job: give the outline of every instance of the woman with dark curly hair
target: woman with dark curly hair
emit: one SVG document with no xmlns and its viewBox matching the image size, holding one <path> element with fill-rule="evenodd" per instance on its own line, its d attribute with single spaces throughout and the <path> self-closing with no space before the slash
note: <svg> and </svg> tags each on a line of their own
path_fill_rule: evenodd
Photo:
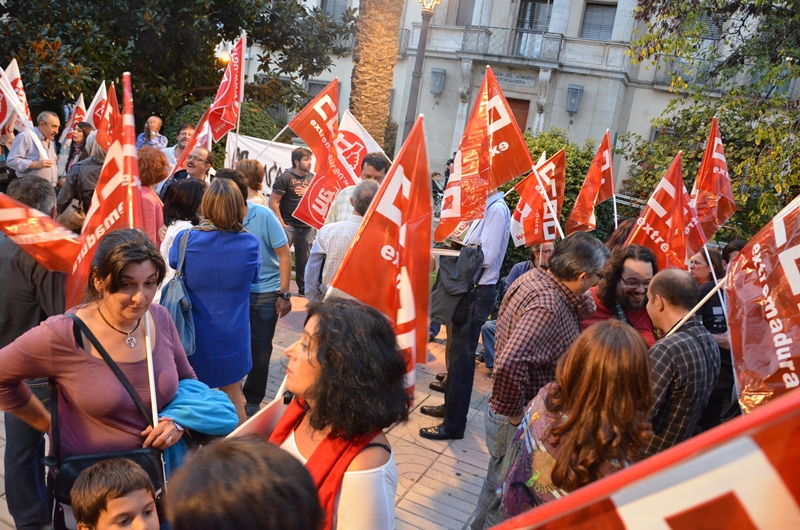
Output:
<svg viewBox="0 0 800 530">
<path fill-rule="evenodd" d="M 405 361 L 397 349 L 394 333 L 382 313 L 358 302 L 335 297 L 309 305 L 302 338 L 285 350 L 288 359 L 286 386 L 296 396 L 271 435 L 270 441 L 292 454 L 305 464 L 317 486 L 320 503 L 326 514 L 325 529 L 365 530 L 395 528 L 394 500 L 397 484 L 397 469 L 390 445 L 382 430 L 398 422 L 407 420 L 410 402 L 404 386 Z"/>
<path fill-rule="evenodd" d="M 543 388 L 531 403 L 512 442 L 507 458 L 508 468 L 502 489 L 502 517 L 508 518 L 555 499 L 623 468 L 643 458 L 646 445 L 653 434 L 648 416 L 653 399 L 651 387 L 648 349 L 642 337 L 631 327 L 619 321 L 612 319 L 594 324 L 585 330 L 556 366 L 556 381 Z M 487 513 L 487 527 L 497 524 L 500 509 Z"/>
</svg>

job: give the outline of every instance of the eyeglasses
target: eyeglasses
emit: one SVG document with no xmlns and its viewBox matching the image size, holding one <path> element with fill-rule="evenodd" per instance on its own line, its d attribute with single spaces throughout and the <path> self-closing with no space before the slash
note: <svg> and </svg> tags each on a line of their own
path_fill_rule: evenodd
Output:
<svg viewBox="0 0 800 530">
<path fill-rule="evenodd" d="M 620 277 L 620 281 L 629 288 L 634 289 L 645 288 L 643 289 L 647 290 L 650 284 L 651 280 L 648 280 L 644 282 L 638 282 L 630 280 L 626 280 L 624 277 Z"/>
<path fill-rule="evenodd" d="M 187 155 L 186 159 L 190 161 L 194 161 L 199 162 L 208 163 L 208 161 L 196 156 L 192 155 Z"/>
</svg>

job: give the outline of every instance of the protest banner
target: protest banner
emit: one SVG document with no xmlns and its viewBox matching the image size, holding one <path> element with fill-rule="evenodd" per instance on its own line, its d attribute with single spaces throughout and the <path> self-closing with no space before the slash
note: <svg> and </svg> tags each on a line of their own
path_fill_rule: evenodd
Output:
<svg viewBox="0 0 800 530">
<path fill-rule="evenodd" d="M 292 167 L 291 154 L 298 146 L 268 141 L 262 139 L 230 132 L 227 137 L 226 144 L 226 167 L 234 167 L 238 161 L 248 159 L 256 159 L 265 166 L 265 175 L 262 185 L 262 190 L 266 195 L 270 194 L 276 178 Z"/>
</svg>

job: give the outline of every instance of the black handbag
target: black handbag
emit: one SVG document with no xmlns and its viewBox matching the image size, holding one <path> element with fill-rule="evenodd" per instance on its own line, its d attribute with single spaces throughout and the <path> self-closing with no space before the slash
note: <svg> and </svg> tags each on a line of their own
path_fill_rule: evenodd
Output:
<svg viewBox="0 0 800 530">
<path fill-rule="evenodd" d="M 58 392 L 55 383 L 51 381 L 50 387 L 51 397 L 51 410 L 52 456 L 45 459 L 45 465 L 51 469 L 48 476 L 50 493 L 56 502 L 54 524 L 59 518 L 59 511 L 64 512 L 60 505 L 71 505 L 70 493 L 73 485 L 83 470 L 98 462 L 114 458 L 127 458 L 139 464 L 149 476 L 155 488 L 157 500 L 165 484 L 164 470 L 160 451 L 152 448 L 140 448 L 124 451 L 96 454 L 59 457 L 60 446 L 57 407 Z M 146 419 L 149 425 L 154 426 L 153 419 L 136 391 L 117 365 L 83 321 L 77 315 L 66 313 L 89 340 L 130 395 L 139 410 Z"/>
</svg>

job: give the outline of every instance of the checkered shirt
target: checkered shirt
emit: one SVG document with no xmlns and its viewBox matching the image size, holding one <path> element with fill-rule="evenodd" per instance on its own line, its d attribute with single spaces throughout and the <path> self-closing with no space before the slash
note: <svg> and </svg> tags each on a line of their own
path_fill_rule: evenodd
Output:
<svg viewBox="0 0 800 530">
<path fill-rule="evenodd" d="M 309 301 L 314 301 L 324 296 L 352 241 L 364 217 L 352 214 L 343 221 L 323 226 L 320 230 L 310 252 L 305 271 L 306 291 L 306 296 Z"/>
<path fill-rule="evenodd" d="M 324 224 L 329 225 L 335 222 L 345 221 L 353 212 L 353 205 L 350 203 L 356 186 L 350 186 L 341 190 L 336 196 L 330 208 Z"/>
<path fill-rule="evenodd" d="M 720 356 L 717 344 L 698 318 L 694 316 L 672 335 L 658 341 L 649 351 L 651 362 L 651 374 L 654 396 L 654 403 L 651 413 L 654 435 L 647 449 L 647 453 L 651 455 L 666 449 L 689 438 L 695 434 L 696 426 L 705 409 L 720 372 Z"/>
<path fill-rule="evenodd" d="M 547 270 L 534 269 L 520 276 L 507 291 L 500 309 L 497 327 L 496 354 L 492 392 L 490 405 L 495 413 L 507 416 L 520 416 L 528 404 L 544 386 L 555 379 L 555 368 L 558 361 L 580 334 L 578 311 L 581 299 Z"/>
</svg>

